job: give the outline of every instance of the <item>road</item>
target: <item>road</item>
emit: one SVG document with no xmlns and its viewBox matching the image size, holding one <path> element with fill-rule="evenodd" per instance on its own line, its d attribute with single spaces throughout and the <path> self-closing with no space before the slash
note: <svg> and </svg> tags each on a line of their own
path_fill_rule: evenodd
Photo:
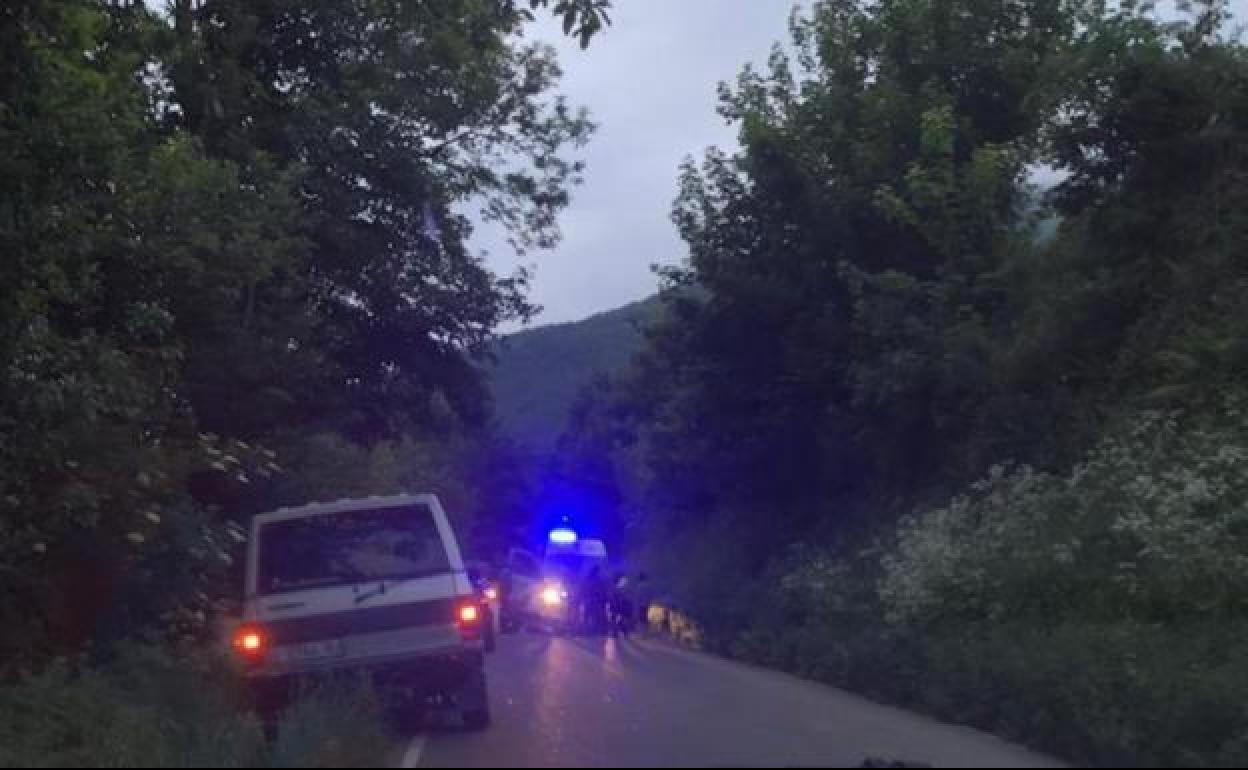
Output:
<svg viewBox="0 0 1248 770">
<path fill-rule="evenodd" d="M 941 723 L 785 675 L 694 653 L 656 642 L 552 638 L 542 635 L 505 636 L 488 664 L 494 723 L 487 732 L 474 734 L 448 730 L 415 736 L 405 747 L 403 765 L 417 767 L 634 767 L 689 766 L 697 767 L 858 766 L 867 756 L 956 767 L 1058 767 L 1057 763 L 983 733 Z"/>
</svg>

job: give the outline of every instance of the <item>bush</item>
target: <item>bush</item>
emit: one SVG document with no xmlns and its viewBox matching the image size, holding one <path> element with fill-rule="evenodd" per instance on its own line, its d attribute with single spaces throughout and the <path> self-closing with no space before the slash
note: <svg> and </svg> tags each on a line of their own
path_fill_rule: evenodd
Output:
<svg viewBox="0 0 1248 770">
<path fill-rule="evenodd" d="M 910 635 L 883 621 L 877 590 L 878 555 L 869 550 L 850 558 L 836 558 L 814 549 L 800 547 L 792 549 L 768 581 L 772 590 L 762 603 L 767 612 L 754 615 L 753 622 L 735 635 L 728 648 L 734 656 L 855 691 L 877 699 L 912 706 L 921 701 L 917 691 L 927 668 L 923 650 Z"/>
<path fill-rule="evenodd" d="M 1050 622 L 1062 618 L 1169 622 L 1176 618 L 1248 617 L 1248 419 L 1236 403 L 1228 403 L 1207 417 L 1143 413 L 1124 434 L 1105 441 L 1065 476 L 1040 473 L 1026 466 L 1010 470 L 998 467 L 968 495 L 956 498 L 947 506 L 902 521 L 897 549 L 883 560 L 885 572 L 880 591 L 890 619 L 900 623 L 971 621 L 1009 622 L 1025 618 Z"/>
<path fill-rule="evenodd" d="M 39 671 L 0 688 L 0 767 L 96 766 L 233 767 L 375 767 L 383 763 L 390 744 L 374 693 L 358 684 L 336 682 L 305 694 L 281 716 L 275 741 L 266 744 L 260 720 L 246 709 L 237 672 L 224 660 L 198 652 L 176 655 L 156 647 L 128 646 L 109 662 L 90 666 L 81 661 L 59 660 Z"/>
<path fill-rule="evenodd" d="M 1248 422 L 1234 401 L 1207 415 L 1143 414 L 1065 475 L 999 466 L 967 495 L 901 522 L 893 549 L 837 559 L 813 549 L 795 549 L 781 565 L 767 607 L 732 643 L 733 654 L 993 731 L 1084 763 L 1241 766 L 1248 761 L 1248 653 L 1242 642 L 1248 629 Z"/>
<path fill-rule="evenodd" d="M 928 684 L 922 706 L 945 717 L 977 725 L 1082 762 L 1106 765 L 1241 766 L 1248 757 L 1241 739 L 1248 727 L 1242 694 L 1248 686 L 1248 657 L 1238 647 L 1248 624 L 1165 626 L 1134 624 L 1063 623 L 1052 626 L 967 626 L 957 629 L 928 630 L 924 636 Z"/>
<path fill-rule="evenodd" d="M 1248 691 L 1248 654 L 1241 641 L 1248 633 L 1248 621 L 1187 621 L 1170 625 L 1121 621 L 1109 623 L 1085 619 L 1046 623 L 955 622 L 918 626 L 887 623 L 882 611 L 850 576 L 855 570 L 842 561 L 831 572 L 847 576 L 843 582 L 824 585 L 824 606 L 785 626 L 754 623 L 737 633 L 728 648 L 733 656 L 855 691 L 877 700 L 923 711 L 953 722 L 972 725 L 1082 764 L 1241 767 L 1248 759 L 1248 712 L 1241 694 Z M 793 586 L 809 574 L 798 568 L 774 596 L 777 603 L 794 599 Z M 846 609 L 830 612 L 829 604 Z"/>
<path fill-rule="evenodd" d="M 64 660 L 56 661 L 40 672 L 0 690 L 0 765 L 8 767 L 31 766 L 204 766 L 247 767 L 262 759 L 263 741 L 259 722 L 239 707 L 241 702 L 228 686 L 237 676 L 219 661 L 193 656 L 180 660 L 154 648 L 129 647 L 107 664 L 94 667 Z"/>
</svg>

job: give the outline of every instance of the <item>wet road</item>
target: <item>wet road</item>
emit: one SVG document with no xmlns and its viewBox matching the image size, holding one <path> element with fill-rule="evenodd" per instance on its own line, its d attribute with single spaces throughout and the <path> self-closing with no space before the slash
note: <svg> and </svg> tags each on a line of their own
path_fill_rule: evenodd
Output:
<svg viewBox="0 0 1248 770">
<path fill-rule="evenodd" d="M 405 747 L 403 765 L 424 767 L 677 766 L 709 767 L 858 766 L 867 756 L 959 767 L 1053 767 L 1056 763 L 983 733 L 947 725 L 791 677 L 677 649 L 656 642 L 550 638 L 543 635 L 505 636 L 488 664 L 494 725 L 482 734 L 441 731 L 415 736 Z"/>
</svg>

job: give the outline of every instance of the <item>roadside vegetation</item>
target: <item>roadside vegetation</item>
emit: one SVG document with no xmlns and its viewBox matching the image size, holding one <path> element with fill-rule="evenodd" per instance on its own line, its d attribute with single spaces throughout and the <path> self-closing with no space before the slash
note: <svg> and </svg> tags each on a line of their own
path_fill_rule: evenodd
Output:
<svg viewBox="0 0 1248 770">
<path fill-rule="evenodd" d="M 229 661 L 195 650 L 174 652 L 150 645 L 126 645 L 109 662 L 58 660 L 13 686 L 0 688 L 0 712 L 6 716 L 0 727 L 0 767 L 380 767 L 391 761 L 396 739 L 388 733 L 388 720 L 376 693 L 362 683 L 337 682 L 309 691 L 280 716 L 269 741 L 261 723 L 249 709 Z"/>
<path fill-rule="evenodd" d="M 834 551 L 793 551 L 763 598 L 774 610 L 751 621 L 751 631 L 724 639 L 724 651 L 998 732 L 1081 761 L 1104 765 L 1138 764 L 1240 766 L 1245 756 L 1246 713 L 1240 695 L 1248 685 L 1248 657 L 1237 640 L 1248 630 L 1244 561 L 1248 546 L 1243 502 L 1248 496 L 1244 459 L 1248 422 L 1238 404 L 1228 404 L 1200 419 L 1164 413 L 1142 414 L 1123 436 L 1105 440 L 1065 474 L 1048 474 L 1026 466 L 994 469 L 945 506 L 904 517 L 890 542 L 846 557 Z"/>
<path fill-rule="evenodd" d="M 630 372 L 585 391 L 561 444 L 561 463 L 588 468 L 673 602 L 699 621 L 705 646 L 1003 733 L 1079 762 L 1241 766 L 1248 758 L 1248 657 L 1240 640 L 1248 624 L 1248 479 L 1245 475 L 1248 290 L 1248 57 L 1222 2 L 1192 2 L 1164 19 L 1148 4 L 1044 0 L 824 1 L 793 17 L 791 43 L 723 89 L 720 112 L 740 127 L 740 152 L 713 151 L 684 167 L 672 216 L 690 250 L 685 264 L 666 271 L 665 308 Z"/>
<path fill-rule="evenodd" d="M 558 241 L 557 217 L 583 167 L 575 155 L 593 129 L 586 115 L 556 95 L 560 72 L 551 47 L 529 43 L 520 33 L 541 14 L 555 14 L 583 45 L 606 21 L 603 1 L 301 2 L 237 0 L 13 0 L 0 6 L 0 748 L 2 765 L 364 764 L 377 761 L 368 709 L 315 697 L 298 704 L 270 747 L 231 689 L 234 674 L 215 659 L 223 600 L 238 598 L 245 523 L 257 511 L 320 498 L 437 489 L 467 539 L 484 551 L 508 536 L 520 514 L 513 460 L 494 437 L 480 362 L 499 323 L 529 317 L 525 274 L 494 276 L 467 246 L 472 205 L 506 228 L 519 248 L 544 248 Z"/>
<path fill-rule="evenodd" d="M 687 262 L 663 271 L 662 307 L 631 367 L 586 389 L 545 468 L 552 489 L 592 502 L 602 530 L 628 545 L 708 647 L 997 731 L 1081 762 L 1241 766 L 1248 761 L 1248 556 L 1248 54 L 1220 1 L 1180 3 L 1175 19 L 1133 0 L 819 0 L 793 18 L 791 43 L 722 88 L 720 114 L 740 127 L 740 151 L 712 150 L 682 167 L 672 217 L 689 249 Z M 587 43 L 605 22 L 603 0 L 198 1 L 12 0 L 0 6 L 0 765 L 372 765 L 385 741 L 376 696 L 350 687 L 310 693 L 289 711 L 272 742 L 240 701 L 228 664 L 215 658 L 222 600 L 236 595 L 245 521 L 254 512 L 319 498 L 437 488 L 477 550 L 498 549 L 530 522 L 530 457 L 495 437 L 481 366 L 499 324 L 530 317 L 525 274 L 494 276 L 468 247 L 464 205 L 478 205 L 524 249 L 553 246 L 593 123 L 556 95 L 560 73 L 551 50 L 519 35 L 540 12 L 562 16 L 565 32 Z"/>
</svg>

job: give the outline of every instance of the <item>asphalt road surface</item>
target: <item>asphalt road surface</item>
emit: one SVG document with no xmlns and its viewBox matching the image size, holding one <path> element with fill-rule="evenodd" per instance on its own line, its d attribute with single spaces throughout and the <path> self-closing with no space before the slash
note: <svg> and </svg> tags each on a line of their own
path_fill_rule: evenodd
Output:
<svg viewBox="0 0 1248 770">
<path fill-rule="evenodd" d="M 497 653 L 490 657 L 488 670 L 494 725 L 482 734 L 439 729 L 412 737 L 404 747 L 402 765 L 412 767 L 673 767 L 800 767 L 859 766 L 867 757 L 958 767 L 1056 767 L 1060 764 L 986 734 L 884 707 L 837 690 L 776 673 L 682 650 L 658 642 L 552 638 L 544 635 L 503 636 Z"/>
</svg>

